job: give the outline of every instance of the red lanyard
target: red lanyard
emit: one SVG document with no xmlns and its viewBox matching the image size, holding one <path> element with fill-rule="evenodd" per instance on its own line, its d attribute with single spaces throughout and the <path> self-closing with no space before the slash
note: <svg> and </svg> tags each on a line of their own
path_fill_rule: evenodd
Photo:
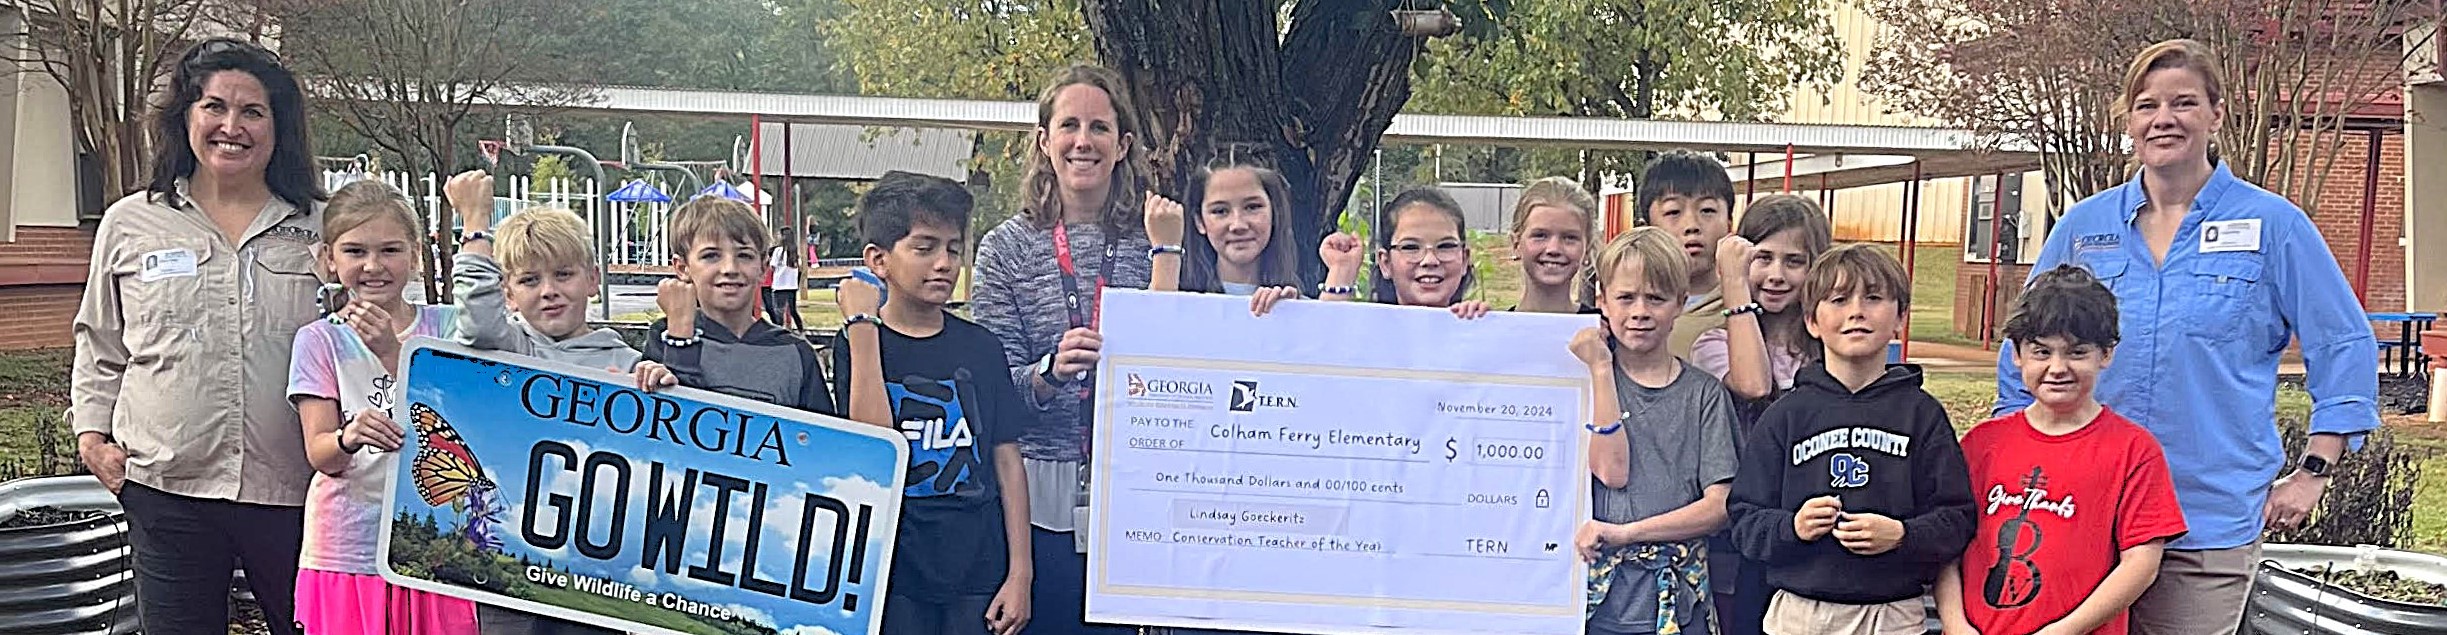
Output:
<svg viewBox="0 0 2447 635">
<path fill-rule="evenodd" d="M 1082 292 L 1079 287 L 1078 276 L 1066 227 L 1058 222 L 1052 232 L 1056 261 L 1062 272 L 1065 292 L 1065 305 L 1069 313 L 1071 328 L 1096 328 L 1100 317 L 1101 295 L 1103 288 L 1109 283 L 1115 258 L 1115 241 L 1108 235 L 1098 276 L 1083 305 Z"/>
<path fill-rule="evenodd" d="M 1065 294 L 1065 304 L 1068 311 L 1071 328 L 1096 328 L 1101 314 L 1101 292 L 1111 278 L 1116 254 L 1116 237 L 1109 233 L 1105 237 L 1103 255 L 1097 278 L 1084 307 L 1067 228 L 1058 221 L 1052 231 L 1056 261 L 1061 271 Z M 1080 401 L 1077 414 L 1083 429 L 1093 428 L 1093 399 L 1090 384 L 1083 383 L 1078 390 Z M 1093 434 L 1084 436 L 1081 450 L 1083 458 L 1091 451 Z"/>
</svg>

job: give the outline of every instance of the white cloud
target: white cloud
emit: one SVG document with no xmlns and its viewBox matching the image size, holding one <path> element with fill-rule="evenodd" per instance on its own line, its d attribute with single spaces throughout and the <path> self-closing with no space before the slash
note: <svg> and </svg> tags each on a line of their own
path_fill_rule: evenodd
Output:
<svg viewBox="0 0 2447 635">
<path fill-rule="evenodd" d="M 822 626 L 810 625 L 798 626 L 782 631 L 780 635 L 841 635 L 833 630 Z"/>
<path fill-rule="evenodd" d="M 826 489 L 824 495 L 853 504 L 862 503 L 874 504 L 890 499 L 891 493 L 886 487 L 862 476 L 851 476 L 847 477 L 825 477 L 822 482 Z"/>
</svg>

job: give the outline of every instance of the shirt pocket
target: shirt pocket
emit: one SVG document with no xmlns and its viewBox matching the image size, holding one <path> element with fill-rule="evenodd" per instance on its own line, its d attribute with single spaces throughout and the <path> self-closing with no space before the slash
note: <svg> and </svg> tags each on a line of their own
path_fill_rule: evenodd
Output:
<svg viewBox="0 0 2447 635">
<path fill-rule="evenodd" d="M 2187 330 L 2194 337 L 2220 341 L 2234 340 L 2246 334 L 2246 328 L 2258 322 L 2267 309 L 2262 299 L 2265 293 L 2261 285 L 2264 269 L 2262 260 L 2257 254 L 2205 256 L 2193 262 L 2186 298 L 2177 301 L 2184 304 Z"/>
<path fill-rule="evenodd" d="M 2112 292 L 2118 294 L 2120 304 L 2124 294 L 2129 292 L 2130 281 L 2126 279 L 2129 264 L 2129 260 L 2120 253 L 2102 251 L 2076 256 L 2077 265 L 2087 270 Z"/>
<path fill-rule="evenodd" d="M 202 311 L 214 305 L 213 288 L 208 282 L 218 262 L 210 241 L 170 238 L 148 238 L 131 241 L 128 248 L 119 252 L 110 267 L 117 282 L 123 326 L 123 343 L 129 353 L 131 366 L 152 366 L 164 361 L 184 358 L 181 352 L 200 343 L 190 341 Z M 171 255 L 182 252 L 193 269 L 173 274 L 163 272 L 179 270 Z"/>
<path fill-rule="evenodd" d="M 271 326 L 275 333 L 291 333 L 322 313 L 316 305 L 317 293 L 323 282 L 317 274 L 317 264 L 310 247 L 301 242 L 286 240 L 265 240 L 249 248 L 253 262 L 247 273 L 245 296 L 246 308 L 258 318 L 251 323 Z"/>
</svg>

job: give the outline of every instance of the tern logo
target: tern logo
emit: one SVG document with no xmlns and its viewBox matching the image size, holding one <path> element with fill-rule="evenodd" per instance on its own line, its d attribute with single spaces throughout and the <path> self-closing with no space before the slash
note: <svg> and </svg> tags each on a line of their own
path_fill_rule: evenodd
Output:
<svg viewBox="0 0 2447 635">
<path fill-rule="evenodd" d="M 1279 408 L 1286 409 L 1298 407 L 1296 400 L 1289 396 L 1264 394 L 1259 391 L 1258 382 L 1251 380 L 1234 380 L 1232 384 L 1228 409 L 1233 412 L 1253 412 L 1259 408 Z"/>
</svg>

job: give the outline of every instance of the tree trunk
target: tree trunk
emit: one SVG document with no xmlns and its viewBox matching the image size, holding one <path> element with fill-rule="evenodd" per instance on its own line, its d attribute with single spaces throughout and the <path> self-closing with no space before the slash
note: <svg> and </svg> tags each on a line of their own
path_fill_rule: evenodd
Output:
<svg viewBox="0 0 2447 635">
<path fill-rule="evenodd" d="M 1291 32 L 1281 39 L 1274 4 L 1230 1 L 1085 0 L 1082 7 L 1103 63 L 1123 75 L 1145 129 L 1140 144 L 1149 150 L 1151 191 L 1176 198 L 1191 172 L 1221 154 L 1254 155 L 1282 173 L 1290 185 L 1303 278 L 1315 282 L 1324 277 L 1315 247 L 1334 226 L 1387 125 L 1409 97 L 1409 69 L 1420 41 L 1401 35 L 1389 15 L 1400 0 L 1303 0 L 1292 12 Z M 1283 77 L 1282 68 L 1305 69 L 1297 77 Z"/>
</svg>

